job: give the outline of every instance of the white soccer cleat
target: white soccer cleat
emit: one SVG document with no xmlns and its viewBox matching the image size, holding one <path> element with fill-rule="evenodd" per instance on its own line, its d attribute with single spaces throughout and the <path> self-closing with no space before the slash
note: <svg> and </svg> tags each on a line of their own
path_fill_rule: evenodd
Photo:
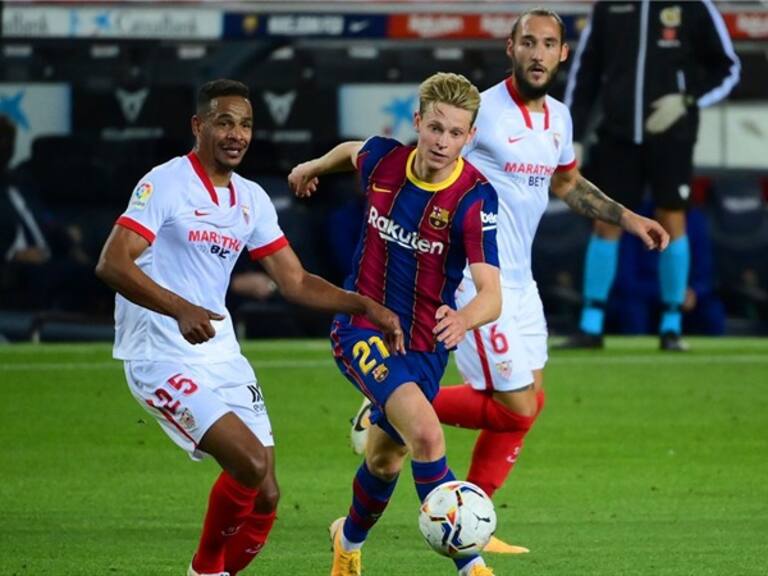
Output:
<svg viewBox="0 0 768 576">
<path fill-rule="evenodd" d="M 353 451 L 357 454 L 364 454 L 367 442 L 368 432 L 371 425 L 370 416 L 371 402 L 365 397 L 357 413 L 353 419 L 350 434 L 350 438 Z"/>
<path fill-rule="evenodd" d="M 230 576 L 230 572 L 221 572 L 206 574 L 199 573 L 193 569 L 191 562 L 187 572 L 187 576 Z"/>
</svg>

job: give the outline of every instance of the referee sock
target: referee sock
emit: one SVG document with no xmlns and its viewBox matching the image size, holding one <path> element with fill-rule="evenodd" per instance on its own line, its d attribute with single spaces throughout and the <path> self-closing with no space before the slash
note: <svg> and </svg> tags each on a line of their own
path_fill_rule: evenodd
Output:
<svg viewBox="0 0 768 576">
<path fill-rule="evenodd" d="M 619 239 L 603 239 L 593 233 L 588 244 L 585 258 L 583 291 L 584 305 L 581 316 L 580 327 L 582 331 L 589 334 L 598 335 L 603 333 L 604 315 L 604 308 L 615 277 L 618 261 Z"/>
<path fill-rule="evenodd" d="M 226 553 L 225 570 L 233 576 L 247 567 L 256 555 L 263 549 L 276 518 L 276 511 L 264 514 L 255 511 L 248 516 L 238 532 L 226 543 Z"/>
<path fill-rule="evenodd" d="M 690 263 L 690 253 L 688 237 L 684 234 L 669 243 L 667 249 L 660 253 L 659 262 L 659 273 L 661 296 L 664 307 L 659 330 L 661 334 L 668 332 L 678 334 L 682 333 L 682 316 L 680 308 L 684 301 L 687 286 Z"/>
<path fill-rule="evenodd" d="M 229 538 L 236 534 L 248 515 L 252 512 L 258 490 L 244 486 L 223 470 L 211 490 L 199 546 L 193 559 L 193 569 L 199 573 L 217 573 L 224 570 L 225 558 L 225 546 Z"/>
</svg>

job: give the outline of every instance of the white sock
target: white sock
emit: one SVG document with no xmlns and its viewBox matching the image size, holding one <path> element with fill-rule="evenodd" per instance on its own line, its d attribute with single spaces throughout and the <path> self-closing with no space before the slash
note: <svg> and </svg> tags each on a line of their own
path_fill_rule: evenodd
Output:
<svg viewBox="0 0 768 576">
<path fill-rule="evenodd" d="M 345 535 L 343 529 L 343 525 L 341 529 L 340 539 L 342 548 L 346 551 L 349 552 L 361 549 L 364 543 L 365 542 L 352 542 L 347 539 Z"/>
</svg>

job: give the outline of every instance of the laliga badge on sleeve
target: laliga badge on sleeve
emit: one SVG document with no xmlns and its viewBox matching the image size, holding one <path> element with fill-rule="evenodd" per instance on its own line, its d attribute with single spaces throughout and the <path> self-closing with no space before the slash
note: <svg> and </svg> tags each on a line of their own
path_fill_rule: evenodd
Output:
<svg viewBox="0 0 768 576">
<path fill-rule="evenodd" d="M 153 186 L 151 182 L 146 181 L 138 184 L 133 193 L 129 204 L 129 208 L 141 209 L 145 208 L 153 191 Z"/>
</svg>

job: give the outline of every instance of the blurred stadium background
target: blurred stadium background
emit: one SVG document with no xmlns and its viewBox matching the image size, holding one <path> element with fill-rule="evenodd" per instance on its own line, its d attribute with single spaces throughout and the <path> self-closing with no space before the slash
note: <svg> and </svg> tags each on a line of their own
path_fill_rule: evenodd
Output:
<svg viewBox="0 0 768 576">
<path fill-rule="evenodd" d="M 9 199 L 0 205 L 0 248 L 4 257 L 0 277 L 0 339 L 14 341 L 111 340 L 112 294 L 92 276 L 99 249 L 139 178 L 151 167 L 191 148 L 189 121 L 198 84 L 217 77 L 237 78 L 251 86 L 255 118 L 254 140 L 240 172 L 265 186 L 277 206 L 283 228 L 308 269 L 341 283 L 359 227 L 361 210 L 353 178 L 327 179 L 320 197 L 311 204 L 298 202 L 288 194 L 285 177 L 290 167 L 344 139 L 385 133 L 404 140 L 411 139 L 410 118 L 416 103 L 416 85 L 437 70 L 460 72 L 484 89 L 504 78 L 507 64 L 503 46 L 516 13 L 536 4 L 525 2 L 330 1 L 290 2 L 2 2 L 0 112 L 15 124 L 17 133 L 10 174 L 3 177 L 19 190 L 46 243 L 42 250 L 26 259 L 11 261 L 17 223 Z M 768 36 L 767 2 L 718 2 L 742 63 L 741 81 L 726 103 L 702 111 L 691 216 L 700 246 L 694 250 L 693 271 L 721 306 L 714 320 L 688 318 L 687 331 L 709 334 L 754 335 L 768 332 Z M 580 305 L 581 263 L 591 224 L 552 200 L 535 244 L 534 267 L 553 334 L 574 329 Z M 245 278 L 239 294 L 232 294 L 230 308 L 242 337 L 324 336 L 329 319 L 290 307 L 266 287 Z M 622 317 L 623 301 L 637 293 L 642 266 L 625 257 L 609 308 L 608 331 L 629 330 Z M 575 44 L 590 8 L 591 2 L 543 2 L 564 16 L 569 43 Z M 561 98 L 569 63 L 565 63 L 552 95 Z M 654 330 L 652 304 L 647 329 Z"/>
</svg>

